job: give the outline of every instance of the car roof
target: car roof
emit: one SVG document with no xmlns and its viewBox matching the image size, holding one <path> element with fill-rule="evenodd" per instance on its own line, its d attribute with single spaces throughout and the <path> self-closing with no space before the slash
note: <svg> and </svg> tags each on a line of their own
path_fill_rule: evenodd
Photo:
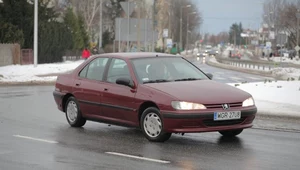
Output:
<svg viewBox="0 0 300 170">
<path fill-rule="evenodd" d="M 125 53 L 104 53 L 106 54 L 94 55 L 97 57 L 114 57 L 123 58 L 132 59 L 141 58 L 158 57 L 181 57 L 183 56 L 179 56 L 170 54 L 161 53 L 149 52 L 129 52 Z"/>
</svg>

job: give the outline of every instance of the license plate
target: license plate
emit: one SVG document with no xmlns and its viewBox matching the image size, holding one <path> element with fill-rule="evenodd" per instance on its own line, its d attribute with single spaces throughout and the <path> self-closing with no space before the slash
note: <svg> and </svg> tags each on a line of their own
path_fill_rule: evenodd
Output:
<svg viewBox="0 0 300 170">
<path fill-rule="evenodd" d="M 229 120 L 240 119 L 241 117 L 241 111 L 230 111 L 226 112 L 215 112 L 214 115 L 214 119 L 215 121 L 224 120 Z"/>
</svg>

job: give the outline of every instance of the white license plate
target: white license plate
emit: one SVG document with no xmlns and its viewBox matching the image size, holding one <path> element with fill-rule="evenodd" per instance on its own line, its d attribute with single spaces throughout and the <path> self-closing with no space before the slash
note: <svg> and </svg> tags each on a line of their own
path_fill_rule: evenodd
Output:
<svg viewBox="0 0 300 170">
<path fill-rule="evenodd" d="M 229 120 L 240 119 L 241 117 L 241 111 L 230 111 L 226 112 L 215 112 L 214 115 L 214 119 L 215 121 L 222 120 Z"/>
</svg>

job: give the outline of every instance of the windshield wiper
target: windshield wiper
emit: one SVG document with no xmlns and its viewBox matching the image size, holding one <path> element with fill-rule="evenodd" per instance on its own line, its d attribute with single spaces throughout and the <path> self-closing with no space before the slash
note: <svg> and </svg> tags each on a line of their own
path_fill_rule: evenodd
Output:
<svg viewBox="0 0 300 170">
<path fill-rule="evenodd" d="M 144 82 L 144 84 L 149 83 L 157 83 L 166 82 L 170 82 L 170 80 L 162 79 L 159 79 L 155 80 L 151 80 Z"/>
<path fill-rule="evenodd" d="M 177 79 L 173 81 L 188 81 L 201 80 L 200 78 L 184 78 L 182 79 Z"/>
</svg>

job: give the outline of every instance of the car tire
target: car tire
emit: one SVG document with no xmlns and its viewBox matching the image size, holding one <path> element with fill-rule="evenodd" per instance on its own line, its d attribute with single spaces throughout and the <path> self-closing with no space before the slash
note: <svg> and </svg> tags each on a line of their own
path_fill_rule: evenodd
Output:
<svg viewBox="0 0 300 170">
<path fill-rule="evenodd" d="M 81 111 L 79 106 L 78 102 L 75 97 L 69 97 L 65 105 L 65 110 L 66 118 L 71 127 L 81 127 L 85 125 L 86 121 L 86 119 L 82 117 Z"/>
<path fill-rule="evenodd" d="M 143 132 L 143 133 L 148 140 L 152 142 L 164 142 L 168 140 L 171 137 L 172 133 L 168 133 L 163 131 L 163 123 L 162 119 L 160 115 L 160 111 L 157 108 L 153 107 L 149 107 L 143 111 L 140 121 L 140 125 Z"/>
<path fill-rule="evenodd" d="M 219 131 L 219 133 L 226 137 L 234 137 L 240 134 L 243 130 L 244 129 L 239 129 L 235 130 L 231 130 L 223 131 Z"/>
</svg>

